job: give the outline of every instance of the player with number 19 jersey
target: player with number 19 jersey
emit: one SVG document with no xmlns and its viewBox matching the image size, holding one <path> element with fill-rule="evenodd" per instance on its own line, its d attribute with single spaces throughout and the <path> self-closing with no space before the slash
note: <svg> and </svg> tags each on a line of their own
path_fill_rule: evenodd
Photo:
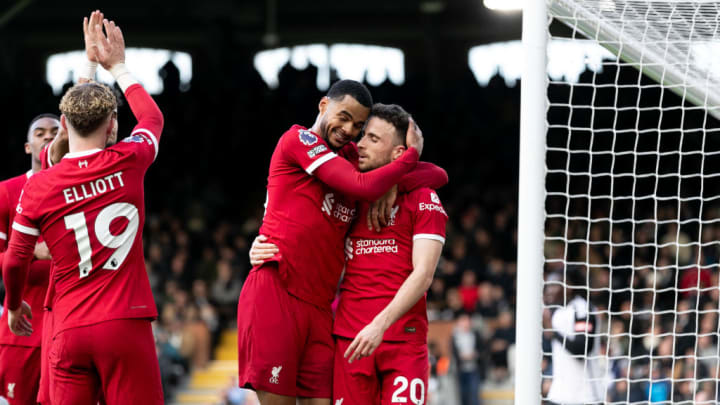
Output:
<svg viewBox="0 0 720 405">
<path fill-rule="evenodd" d="M 18 206 L 13 229 L 25 234 L 36 236 L 42 233 L 54 260 L 54 335 L 66 329 L 115 319 L 156 318 L 157 312 L 145 269 L 142 242 L 142 226 L 145 216 L 143 179 L 146 171 L 157 155 L 162 120 L 153 119 L 144 121 L 141 114 L 131 136 L 111 147 L 76 153 L 69 153 L 56 165 L 32 177 L 25 187 Z M 134 111 L 143 112 L 155 104 L 140 85 L 134 85 L 127 89 L 127 98 Z"/>
</svg>

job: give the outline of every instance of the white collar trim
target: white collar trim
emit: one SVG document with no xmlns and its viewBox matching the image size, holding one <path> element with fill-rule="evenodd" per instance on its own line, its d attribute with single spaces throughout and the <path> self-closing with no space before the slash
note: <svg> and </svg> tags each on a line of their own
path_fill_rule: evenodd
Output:
<svg viewBox="0 0 720 405">
<path fill-rule="evenodd" d="M 63 157 L 63 159 L 70 158 L 74 158 L 85 157 L 102 151 L 103 150 L 99 148 L 95 148 L 90 150 L 68 153 Z"/>
<path fill-rule="evenodd" d="M 28 179 L 34 174 L 32 170 L 33 169 L 29 170 L 26 174 L 26 178 Z"/>
</svg>

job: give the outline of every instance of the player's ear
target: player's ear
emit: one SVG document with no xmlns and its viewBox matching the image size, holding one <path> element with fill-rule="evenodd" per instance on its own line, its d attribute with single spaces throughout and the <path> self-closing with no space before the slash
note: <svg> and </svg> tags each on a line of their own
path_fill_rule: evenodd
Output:
<svg viewBox="0 0 720 405">
<path fill-rule="evenodd" d="M 405 152 L 406 148 L 404 145 L 397 145 L 392 148 L 391 156 L 392 160 L 394 160 L 400 157 Z"/>
<path fill-rule="evenodd" d="M 29 142 L 26 142 L 24 145 L 25 152 L 26 154 L 30 154 L 32 153 Z"/>
<path fill-rule="evenodd" d="M 321 98 L 321 99 L 318 106 L 319 112 L 320 116 L 321 115 L 325 114 L 327 107 L 329 103 L 329 100 L 327 96 L 325 96 Z"/>
<path fill-rule="evenodd" d="M 62 127 L 65 131 L 68 131 L 67 121 L 66 120 L 66 116 L 63 114 L 62 114 L 60 119 L 60 123 Z"/>
<path fill-rule="evenodd" d="M 116 112 L 112 112 L 114 113 L 111 113 L 110 118 L 108 122 L 108 126 L 106 130 L 106 134 L 110 136 L 112 134 L 115 127 L 116 119 Z"/>
</svg>

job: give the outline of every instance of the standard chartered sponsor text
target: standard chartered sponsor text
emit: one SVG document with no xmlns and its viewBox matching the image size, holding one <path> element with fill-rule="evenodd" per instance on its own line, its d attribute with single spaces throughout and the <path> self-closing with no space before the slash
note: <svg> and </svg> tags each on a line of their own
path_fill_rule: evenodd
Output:
<svg viewBox="0 0 720 405">
<path fill-rule="evenodd" d="M 398 247 L 395 239 L 359 239 L 355 241 L 355 255 L 390 253 L 398 253 Z"/>
</svg>

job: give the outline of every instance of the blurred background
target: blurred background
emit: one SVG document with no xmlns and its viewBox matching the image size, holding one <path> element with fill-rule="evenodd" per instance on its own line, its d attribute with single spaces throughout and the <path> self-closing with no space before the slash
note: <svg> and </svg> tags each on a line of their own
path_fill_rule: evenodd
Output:
<svg viewBox="0 0 720 405">
<path fill-rule="evenodd" d="M 147 219 L 144 232 L 147 268 L 160 316 L 154 327 L 167 402 L 191 404 L 254 404 L 254 397 L 236 387 L 236 337 L 234 330 L 237 298 L 249 268 L 247 251 L 261 223 L 267 171 L 271 155 L 279 136 L 294 123 L 311 126 L 317 114 L 317 104 L 330 83 L 342 77 L 365 81 L 377 102 L 399 103 L 414 116 L 426 138 L 422 159 L 446 168 L 451 182 L 438 192 L 450 217 L 446 246 L 427 298 L 431 325 L 429 344 L 432 369 L 429 397 L 431 404 L 512 404 L 513 375 L 517 188 L 519 131 L 519 97 L 521 14 L 509 0 L 365 0 L 359 3 L 322 0 L 173 1 L 128 0 L 121 2 L 104 2 L 102 11 L 122 27 L 128 49 L 127 64 L 153 94 L 165 116 L 162 151 L 146 177 Z M 86 1 L 62 2 L 22 0 L 0 2 L 0 110 L 4 126 L 0 162 L 0 179 L 27 172 L 31 160 L 23 151 L 28 122 L 38 113 L 57 113 L 60 95 L 72 82 L 83 59 L 82 19 L 100 4 Z M 601 70 L 601 48 L 566 48 L 560 43 L 554 45 L 551 74 L 579 81 L 583 72 Z M 121 136 L 128 133 L 135 121 L 125 105 L 119 110 Z"/>
</svg>

